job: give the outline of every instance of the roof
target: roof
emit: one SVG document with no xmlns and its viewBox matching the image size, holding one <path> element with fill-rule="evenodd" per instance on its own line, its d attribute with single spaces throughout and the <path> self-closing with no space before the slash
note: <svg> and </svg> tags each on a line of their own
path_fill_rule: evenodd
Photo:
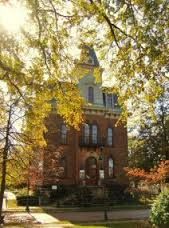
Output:
<svg viewBox="0 0 169 228">
<path fill-rule="evenodd" d="M 97 67 L 99 67 L 99 62 L 97 58 L 96 54 L 93 48 L 86 45 L 85 44 L 82 48 L 82 56 L 84 52 L 84 54 L 85 58 L 83 59 L 82 57 L 82 62 L 81 64 L 89 65 Z"/>
</svg>

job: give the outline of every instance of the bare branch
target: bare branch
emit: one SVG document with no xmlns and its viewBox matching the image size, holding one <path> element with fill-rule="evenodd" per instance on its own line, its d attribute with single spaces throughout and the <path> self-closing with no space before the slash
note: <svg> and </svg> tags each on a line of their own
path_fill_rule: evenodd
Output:
<svg viewBox="0 0 169 228">
<path fill-rule="evenodd" d="M 47 12 L 56 13 L 58 16 L 66 18 L 72 18 L 76 16 L 77 15 L 64 15 L 55 10 L 55 11 L 51 9 L 45 9 L 47 10 L 43 9 L 40 9 L 39 12 Z"/>
</svg>

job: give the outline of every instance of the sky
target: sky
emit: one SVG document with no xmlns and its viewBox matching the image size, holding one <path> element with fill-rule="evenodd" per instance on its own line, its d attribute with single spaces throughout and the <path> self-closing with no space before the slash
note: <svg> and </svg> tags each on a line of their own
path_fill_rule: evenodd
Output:
<svg viewBox="0 0 169 228">
<path fill-rule="evenodd" d="M 9 32 L 13 33 L 17 33 L 22 26 L 23 26 L 27 19 L 27 15 L 28 16 L 26 8 L 19 3 L 15 0 L 11 0 L 9 4 L 9 2 L 5 4 L 2 1 L 0 4 L 0 25 L 4 28 Z"/>
</svg>

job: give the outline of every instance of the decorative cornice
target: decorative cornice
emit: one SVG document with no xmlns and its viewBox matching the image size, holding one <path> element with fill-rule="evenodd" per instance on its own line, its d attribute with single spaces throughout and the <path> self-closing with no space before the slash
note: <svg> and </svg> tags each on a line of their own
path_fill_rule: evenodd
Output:
<svg viewBox="0 0 169 228">
<path fill-rule="evenodd" d="M 109 109 L 104 107 L 96 106 L 86 106 L 82 109 L 84 109 L 85 114 L 91 115 L 95 115 L 104 116 L 105 118 L 118 119 L 121 113 L 121 112 L 120 108 L 113 109 Z"/>
</svg>

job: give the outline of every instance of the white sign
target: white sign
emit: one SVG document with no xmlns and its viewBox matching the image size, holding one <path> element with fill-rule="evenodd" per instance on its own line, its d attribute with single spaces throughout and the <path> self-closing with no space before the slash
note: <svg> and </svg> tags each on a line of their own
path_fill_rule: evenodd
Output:
<svg viewBox="0 0 169 228">
<path fill-rule="evenodd" d="M 52 185 L 52 190 L 57 190 L 57 185 Z"/>
</svg>

